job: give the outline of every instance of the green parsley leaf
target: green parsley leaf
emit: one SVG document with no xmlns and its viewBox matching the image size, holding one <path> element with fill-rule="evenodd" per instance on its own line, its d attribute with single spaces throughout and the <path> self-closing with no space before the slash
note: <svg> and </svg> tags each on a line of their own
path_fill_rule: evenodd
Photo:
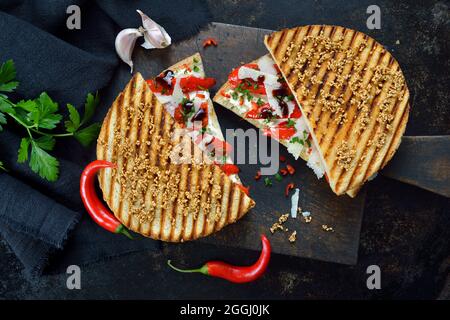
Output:
<svg viewBox="0 0 450 320">
<path fill-rule="evenodd" d="M 237 92 L 233 91 L 231 95 L 234 100 L 238 100 L 239 96 Z"/>
<path fill-rule="evenodd" d="M 81 144 L 86 147 L 90 145 L 97 137 L 100 131 L 101 126 L 99 123 L 95 123 L 91 125 L 74 133 L 74 136 L 80 143 Z"/>
<path fill-rule="evenodd" d="M 95 95 L 88 93 L 84 107 L 85 107 L 83 117 L 80 123 L 80 126 L 84 124 L 91 119 L 98 105 L 100 100 L 97 92 Z"/>
<path fill-rule="evenodd" d="M 260 98 L 258 98 L 257 102 L 256 102 L 258 106 L 260 106 L 264 105 L 264 101 Z"/>
<path fill-rule="evenodd" d="M 6 101 L 6 99 L 1 99 L 0 97 L 0 112 L 14 114 L 15 112 L 15 111 L 11 104 Z"/>
<path fill-rule="evenodd" d="M 28 137 L 21 139 L 20 146 L 18 151 L 18 155 L 17 162 L 19 163 L 23 163 L 28 160 L 28 154 L 29 146 L 31 141 L 32 140 Z"/>
<path fill-rule="evenodd" d="M 292 95 L 288 95 L 287 98 L 289 101 L 293 101 L 294 100 L 294 96 Z"/>
<path fill-rule="evenodd" d="M 20 82 L 14 81 L 12 81 L 4 84 L 0 84 L 0 91 L 5 92 L 11 92 L 15 90 L 13 89 L 16 89 L 19 83 Z"/>
<path fill-rule="evenodd" d="M 200 68 L 199 67 L 195 65 L 193 68 L 194 73 L 195 72 L 199 72 L 200 70 Z"/>
<path fill-rule="evenodd" d="M 278 173 L 275 174 L 275 179 L 278 181 L 282 181 L 282 176 Z"/>
<path fill-rule="evenodd" d="M 7 121 L 5 115 L 1 112 L 0 113 L 0 132 L 3 131 L 3 126 L 1 126 L 7 123 Z"/>
<path fill-rule="evenodd" d="M 7 171 L 7 170 L 4 166 L 3 162 L 1 160 L 0 162 L 0 170 L 2 170 Z"/>
<path fill-rule="evenodd" d="M 80 126 L 80 116 L 78 112 L 73 105 L 69 104 L 67 104 L 67 106 L 69 113 L 69 119 L 71 119 L 64 122 L 67 132 L 73 133 L 73 132 L 77 131 Z"/>
<path fill-rule="evenodd" d="M 37 105 L 38 114 L 36 122 L 36 117 L 32 117 L 33 121 L 38 127 L 46 129 L 54 129 L 61 120 L 63 116 L 55 113 L 58 111 L 58 104 L 49 97 L 47 93 L 43 92 L 35 101 Z"/>
<path fill-rule="evenodd" d="M 272 182 L 269 177 L 265 177 L 264 179 L 264 183 L 266 187 L 271 186 L 272 186 Z"/>
<path fill-rule="evenodd" d="M 45 150 L 50 151 L 54 149 L 55 142 L 56 142 L 54 137 L 52 136 L 41 136 L 41 137 L 33 141 L 41 148 Z"/>
<path fill-rule="evenodd" d="M 37 173 L 43 178 L 49 181 L 56 181 L 58 177 L 59 171 L 59 163 L 57 159 L 49 154 L 41 148 L 39 146 L 35 141 L 31 141 L 31 153 L 30 160 L 29 164 L 33 172 Z"/>
<path fill-rule="evenodd" d="M 0 91 L 7 92 L 11 92 L 17 87 L 19 83 L 16 81 L 11 81 L 15 79 L 16 73 L 15 66 L 13 60 L 10 59 L 3 63 L 0 67 Z"/>
</svg>

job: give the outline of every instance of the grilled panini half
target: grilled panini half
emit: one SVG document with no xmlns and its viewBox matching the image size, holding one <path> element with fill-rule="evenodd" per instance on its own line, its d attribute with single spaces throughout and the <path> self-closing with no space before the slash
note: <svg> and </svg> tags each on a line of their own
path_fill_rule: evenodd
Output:
<svg viewBox="0 0 450 320">
<path fill-rule="evenodd" d="M 137 72 L 113 103 L 104 120 L 98 140 L 97 149 L 97 158 L 107 160 L 117 164 L 117 169 L 104 169 L 99 176 L 100 186 L 103 192 L 103 197 L 115 215 L 126 227 L 145 236 L 166 241 L 177 242 L 191 240 L 208 235 L 239 219 L 254 206 L 254 201 L 245 194 L 238 185 L 230 180 L 219 167 L 207 160 L 192 140 L 165 110 L 163 106 L 156 98 L 141 75 Z M 180 157 L 179 150 L 185 150 L 186 145 L 192 154 L 183 153 Z"/>
<path fill-rule="evenodd" d="M 338 195 L 346 193 L 354 197 L 363 183 L 387 164 L 399 146 L 409 115 L 409 93 L 404 76 L 397 61 L 383 46 L 370 37 L 361 32 L 337 26 L 312 25 L 275 32 L 265 37 L 265 44 L 286 79 L 306 118 L 315 143 L 320 152 L 331 188 Z"/>
</svg>

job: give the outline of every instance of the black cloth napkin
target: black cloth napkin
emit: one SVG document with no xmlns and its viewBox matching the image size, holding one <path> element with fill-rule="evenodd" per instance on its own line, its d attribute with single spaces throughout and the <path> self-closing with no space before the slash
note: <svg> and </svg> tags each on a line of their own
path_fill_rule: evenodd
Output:
<svg viewBox="0 0 450 320">
<path fill-rule="evenodd" d="M 101 104 L 93 120 L 101 121 L 114 98 L 125 84 L 115 81 L 115 73 L 128 68 L 116 55 L 114 47 L 115 36 L 123 28 L 140 26 L 141 20 L 135 9 L 140 9 L 166 28 L 175 43 L 196 33 L 200 27 L 209 22 L 210 16 L 206 4 L 201 1 L 167 1 L 153 0 L 113 1 L 99 0 L 95 1 L 71 0 L 3 0 L 0 5 L 0 63 L 9 59 L 14 59 L 20 84 L 14 99 L 33 98 L 45 90 L 63 109 L 66 103 L 71 103 L 81 111 L 87 93 L 100 90 Z M 9 171 L 0 173 L 0 234 L 23 264 L 26 275 L 32 280 L 41 275 L 50 260 L 51 264 L 46 270 L 55 271 L 62 270 L 70 264 L 80 265 L 125 253 L 146 249 L 159 249 L 160 243 L 137 236 L 137 240 L 131 241 L 120 235 L 111 234 L 94 224 L 89 218 L 82 205 L 78 190 L 80 173 L 85 165 L 95 158 L 95 145 L 87 149 L 70 139 L 58 140 L 53 154 L 60 160 L 60 176 L 57 182 L 51 183 L 42 180 L 25 165 L 16 163 L 18 146 L 25 133 L 9 119 L 6 130 L 0 134 L 0 159 Z M 66 26 L 67 7 L 74 4 L 81 8 L 81 30 L 68 30 Z"/>
</svg>

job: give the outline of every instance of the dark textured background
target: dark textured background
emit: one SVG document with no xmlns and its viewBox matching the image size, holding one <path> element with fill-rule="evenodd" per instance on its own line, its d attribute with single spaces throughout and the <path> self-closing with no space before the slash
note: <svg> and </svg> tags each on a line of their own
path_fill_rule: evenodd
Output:
<svg viewBox="0 0 450 320">
<path fill-rule="evenodd" d="M 386 178 L 379 177 L 369 185 L 361 236 L 358 265 L 346 266 L 291 257 L 274 255 L 266 276 L 253 284 L 233 285 L 217 279 L 209 279 L 200 275 L 183 275 L 172 272 L 165 265 L 167 258 L 173 258 L 183 265 L 199 265 L 206 260 L 219 258 L 239 264 L 251 263 L 259 253 L 240 250 L 232 250 L 196 243 L 173 247 L 165 245 L 161 253 L 143 252 L 124 256 L 82 267 L 82 290 L 72 291 L 66 289 L 66 274 L 45 275 L 38 283 L 29 283 L 23 278 L 21 265 L 4 244 L 0 242 L 0 298 L 197 298 L 201 299 L 222 298 L 279 298 L 283 299 L 306 298 L 450 298 L 450 200 Z M 382 12 L 382 30 L 367 30 L 365 23 L 367 18 L 366 9 L 373 2 L 363 1 L 236 1 L 208 1 L 215 21 L 272 29 L 305 24 L 336 24 L 366 32 L 389 48 L 404 69 L 411 93 L 411 115 L 407 130 L 407 135 L 427 135 L 450 134 L 450 1 L 426 1 L 421 4 L 410 1 L 376 1 Z M 382 290 L 371 291 L 366 288 L 366 267 L 372 264 L 378 264 L 382 271 Z"/>
</svg>

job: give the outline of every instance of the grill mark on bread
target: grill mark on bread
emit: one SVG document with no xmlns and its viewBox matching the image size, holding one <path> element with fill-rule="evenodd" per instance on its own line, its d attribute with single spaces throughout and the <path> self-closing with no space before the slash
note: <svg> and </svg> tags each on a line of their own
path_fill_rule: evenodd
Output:
<svg viewBox="0 0 450 320">
<path fill-rule="evenodd" d="M 333 130 L 325 134 L 320 136 L 319 141 L 319 145 L 323 148 L 327 150 L 325 157 L 327 157 L 329 151 L 333 149 L 336 139 L 341 129 L 346 130 L 343 128 L 348 128 L 347 133 L 350 133 L 351 128 L 353 128 L 353 124 L 356 119 L 350 116 L 351 117 L 347 117 L 348 121 L 348 124 L 344 124 L 344 126 L 339 125 Z M 353 63 L 352 67 L 348 74 L 354 74 L 357 79 L 364 79 L 365 75 L 368 71 L 364 71 L 364 68 L 366 68 L 370 62 L 370 55 L 368 55 L 367 58 L 362 61 L 363 65 L 362 72 L 354 73 L 355 64 Z M 344 98 L 343 105 L 346 107 L 345 112 L 347 115 L 352 106 L 350 102 L 353 96 L 352 92 L 347 99 Z M 331 139 L 329 144 L 326 144 L 327 138 Z M 359 113 L 357 109 L 355 112 L 357 116 Z M 328 120 L 326 126 L 328 126 L 330 122 Z M 368 36 L 364 35 L 364 39 Z M 358 59 L 362 53 L 358 55 Z M 344 90 L 344 95 L 346 93 Z M 374 42 L 371 43 L 374 44 Z"/>
<path fill-rule="evenodd" d="M 167 161 L 169 156 L 163 156 L 173 143 L 170 139 L 170 135 L 178 126 L 174 125 L 174 121 L 156 100 L 155 96 L 150 93 L 148 86 L 143 87 L 144 81 L 139 74 L 127 86 L 122 97 L 121 105 L 115 104 L 112 108 L 130 105 L 135 108 L 130 128 L 126 129 L 125 120 L 129 116 L 123 109 L 118 117 L 108 119 L 108 114 L 105 119 L 108 123 L 103 125 L 102 133 L 117 120 L 117 130 L 110 135 L 118 141 L 130 143 L 131 156 L 122 154 L 118 155 L 118 159 L 123 162 L 122 168 L 127 178 L 133 174 L 139 173 L 140 169 L 136 168 L 138 159 L 143 155 L 149 162 L 155 162 L 157 170 L 162 170 L 167 179 L 181 179 L 181 172 L 188 168 L 194 168 L 190 171 L 196 171 L 198 166 L 178 165 Z M 133 215 L 131 208 L 137 209 L 139 214 L 143 213 L 144 207 L 135 206 L 140 201 L 134 202 L 128 195 L 125 185 L 121 186 L 118 181 L 106 181 L 100 185 L 104 187 L 111 184 L 120 186 L 119 208 L 112 209 L 124 225 L 129 225 L 132 230 L 139 231 L 145 235 L 158 239 L 173 241 L 182 240 L 188 240 L 206 235 L 218 228 L 215 220 L 211 221 L 211 226 L 205 229 L 205 223 L 201 232 L 196 233 L 194 229 L 186 230 L 184 221 L 177 222 L 178 217 L 179 199 L 184 197 L 183 188 L 178 185 L 176 194 L 172 193 L 173 197 L 167 197 L 161 198 L 162 192 L 167 192 L 171 187 L 158 188 L 154 196 L 150 190 L 151 182 L 138 186 L 134 194 L 139 199 L 144 199 L 144 205 L 150 205 L 151 212 L 155 213 L 155 207 L 151 207 L 147 197 L 153 197 L 158 202 L 157 209 L 162 209 L 159 216 L 149 222 L 143 222 Z M 199 173 L 207 177 L 208 170 L 215 169 L 215 182 L 219 183 L 218 195 L 212 199 L 209 184 L 203 192 L 203 199 L 212 202 L 212 207 L 220 205 L 220 200 L 217 196 L 223 197 L 223 185 L 225 180 L 230 183 L 229 178 L 218 168 L 208 165 L 200 168 Z M 161 135 L 163 150 L 159 147 L 160 155 L 148 156 L 146 150 L 154 148 L 155 144 L 160 139 L 154 139 L 154 134 L 148 135 L 152 139 L 149 145 L 142 145 L 148 132 L 147 124 L 158 124 L 152 129 Z M 137 80 L 139 86 L 133 87 L 143 95 L 139 97 L 137 92 L 131 96 L 133 85 Z M 102 157 L 105 153 L 106 148 L 102 146 L 97 156 Z M 186 140 L 190 143 L 194 150 L 199 147 L 194 145 L 190 137 L 186 136 Z M 186 218 L 191 218 L 196 209 L 192 209 L 187 214 Z M 190 179 L 190 172 L 186 170 L 186 186 Z M 114 193 L 107 202 L 110 206 L 114 200 Z M 113 149 L 119 152 L 118 144 L 113 144 Z M 185 217 L 180 209 L 180 219 Z M 205 209 L 205 217 L 211 212 Z M 146 101 L 154 101 L 147 106 Z M 220 218 L 222 213 L 214 211 L 214 214 L 218 213 Z M 113 108 L 108 113 L 111 117 Z M 196 185 L 202 187 L 197 180 Z M 137 105 L 141 108 L 138 113 Z M 225 221 L 225 225 L 231 222 Z M 123 182 L 128 183 L 129 179 Z"/>
<path fill-rule="evenodd" d="M 379 124 L 376 118 L 380 112 L 379 108 L 380 107 L 376 108 L 373 100 L 369 107 L 370 113 L 371 124 L 373 121 L 373 126 L 370 132 L 370 138 L 367 140 L 362 139 L 356 142 L 356 146 L 357 150 L 361 142 L 363 142 L 364 146 L 360 156 L 370 153 L 370 157 L 366 165 L 362 164 L 360 167 L 355 165 L 355 167 L 351 169 L 351 174 L 349 180 L 355 179 L 357 174 L 360 172 L 359 168 L 366 167 L 362 173 L 364 182 L 371 174 L 368 174 L 373 171 L 373 162 L 377 161 L 378 151 L 379 151 L 377 147 L 373 150 L 372 146 L 367 147 L 367 141 L 374 140 L 380 135 L 386 134 L 386 129 Z M 392 84 L 392 81 L 388 81 L 383 84 L 383 89 L 380 93 L 380 95 L 376 97 L 380 99 L 383 92 L 389 91 Z M 342 184 L 351 185 L 341 180 L 343 169 L 339 174 L 336 186 L 337 190 Z M 385 60 L 387 51 L 381 48 L 383 57 L 381 57 L 382 61 Z M 397 99 L 390 103 L 389 105 L 396 104 Z M 387 62 L 386 66 L 389 67 L 390 58 Z M 393 111 L 391 107 L 389 107 L 390 113 Z M 381 100 L 382 101 L 386 101 L 386 98 Z M 361 157 L 358 155 L 358 159 Z"/>
<path fill-rule="evenodd" d="M 317 95 L 326 85 L 315 86 L 309 78 L 316 76 L 330 81 L 330 73 L 326 72 L 322 76 L 322 70 L 316 67 L 311 74 L 307 74 L 307 81 L 299 81 L 299 76 L 293 76 L 293 69 L 291 65 L 292 56 L 282 61 L 282 53 L 286 54 L 285 46 L 268 40 L 273 39 L 277 33 L 270 35 L 265 42 L 275 60 L 296 96 L 303 113 L 307 116 L 310 128 L 314 129 L 314 139 L 326 161 L 332 189 L 338 194 L 348 191 L 354 195 L 367 178 L 387 163 L 387 157 L 391 158 L 398 146 L 400 139 L 397 135 L 404 130 L 406 123 L 402 117 L 398 125 L 391 120 L 399 118 L 397 113 L 408 112 L 408 108 L 401 109 L 396 105 L 403 99 L 398 94 L 390 92 L 398 92 L 399 84 L 403 84 L 407 90 L 403 75 L 400 70 L 397 74 L 395 67 L 398 63 L 392 55 L 373 39 L 362 33 L 340 27 L 332 28 L 329 38 L 337 34 L 339 29 L 343 30 L 347 39 L 352 31 L 350 42 L 353 48 L 357 39 L 359 44 L 358 51 L 351 54 L 345 64 L 351 63 L 352 65 L 343 65 L 344 74 L 354 74 L 357 69 L 362 71 L 361 80 L 367 83 L 373 83 L 378 86 L 377 81 L 385 82 L 389 79 L 396 80 L 392 88 L 386 87 L 390 94 L 379 99 L 378 88 L 370 86 L 365 90 L 354 87 L 362 93 L 356 97 L 363 102 L 353 105 L 352 101 L 355 97 L 353 87 L 349 87 L 347 78 L 337 86 L 333 85 L 329 91 L 335 97 L 343 98 L 340 105 L 343 115 L 339 115 L 334 112 L 326 120 L 322 111 L 317 109 Z M 336 145 L 340 142 L 344 142 L 351 138 L 350 147 L 357 146 L 357 159 L 351 159 L 352 165 L 359 164 L 359 155 L 365 155 L 367 151 L 373 153 L 373 158 L 365 162 L 361 160 L 367 170 L 363 171 L 357 167 L 347 172 L 347 167 L 337 166 Z M 381 78 L 373 78 L 376 73 L 371 70 L 364 70 L 367 66 L 372 64 L 374 57 L 383 58 L 377 54 L 379 49 L 388 59 L 387 68 L 375 69 L 381 74 Z M 368 123 L 370 129 L 362 137 L 364 145 L 375 133 L 378 146 L 372 149 L 364 146 L 359 137 L 361 133 L 356 132 L 364 129 Z M 317 90 L 313 96 L 310 91 L 308 97 L 312 97 L 313 104 L 303 102 L 303 94 L 298 88 L 302 86 L 310 87 L 312 83 L 312 91 Z M 302 66 L 308 65 L 309 71 L 316 63 L 318 58 L 312 57 L 307 58 Z M 301 43 L 296 36 L 295 41 L 298 46 L 305 45 L 305 51 L 311 46 L 307 45 L 308 39 L 303 39 Z M 361 64 L 354 64 L 364 54 L 366 58 L 361 69 Z M 374 105 L 382 106 L 383 110 L 374 110 Z M 340 121 L 335 125 L 330 126 L 331 120 Z M 337 75 L 342 75 L 341 69 L 336 69 Z M 315 119 L 319 119 L 318 125 L 315 124 Z M 347 122 L 342 116 L 347 116 Z M 313 33 L 308 29 L 308 34 Z M 300 31 L 295 29 L 296 34 Z M 330 59 L 335 61 L 336 57 Z M 317 115 L 313 110 L 318 111 Z"/>
<path fill-rule="evenodd" d="M 374 138 L 377 133 L 377 126 L 375 122 L 371 130 L 367 132 L 363 132 L 362 136 L 369 136 L 365 140 L 360 134 L 359 141 L 356 141 L 356 148 L 362 140 L 366 146 L 367 142 Z M 335 177 L 336 181 L 336 191 L 342 183 L 341 179 L 340 179 L 343 173 L 347 173 L 343 170 L 340 170 L 339 166 L 338 166 L 336 161 L 333 161 L 332 172 L 338 171 L 338 175 Z M 377 110 L 374 106 L 374 101 L 368 105 L 369 111 L 369 119 L 372 120 L 373 116 L 377 114 Z M 383 59 L 384 61 L 385 56 L 383 52 L 381 52 L 377 60 L 376 65 L 383 64 Z M 352 127 L 350 127 L 345 133 L 343 140 L 346 141 L 349 139 L 349 135 L 352 134 Z M 389 89 L 389 84 L 384 83 L 381 93 L 376 97 L 377 102 L 383 93 L 385 87 Z M 367 153 L 371 148 L 364 147 L 362 153 L 363 155 Z M 373 76 L 373 75 L 367 80 L 369 84 Z M 373 122 L 369 121 L 369 125 Z M 358 160 L 360 157 L 358 154 Z M 366 74 L 364 72 L 363 76 Z M 370 60 L 368 63 L 370 64 Z M 332 149 L 329 150 L 333 151 Z"/>
</svg>

